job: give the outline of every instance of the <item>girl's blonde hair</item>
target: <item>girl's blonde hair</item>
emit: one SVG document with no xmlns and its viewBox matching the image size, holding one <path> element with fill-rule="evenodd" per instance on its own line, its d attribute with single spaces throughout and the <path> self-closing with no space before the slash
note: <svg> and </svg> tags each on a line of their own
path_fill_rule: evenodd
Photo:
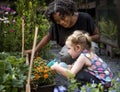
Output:
<svg viewBox="0 0 120 92">
<path fill-rule="evenodd" d="M 85 33 L 85 32 L 81 30 L 77 30 L 72 33 L 74 34 L 72 34 L 68 37 L 66 41 L 71 41 L 72 44 L 70 44 L 74 46 L 79 44 L 84 51 L 84 49 L 91 50 L 91 39 L 88 33 Z"/>
</svg>

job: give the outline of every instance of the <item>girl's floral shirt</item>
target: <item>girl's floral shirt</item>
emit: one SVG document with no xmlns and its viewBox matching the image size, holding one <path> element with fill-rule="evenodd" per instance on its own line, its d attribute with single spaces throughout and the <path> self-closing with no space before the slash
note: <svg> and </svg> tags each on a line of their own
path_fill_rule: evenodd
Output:
<svg viewBox="0 0 120 92">
<path fill-rule="evenodd" d="M 85 67 L 85 71 L 87 71 L 91 74 L 98 78 L 99 79 L 103 82 L 111 82 L 112 78 L 113 78 L 113 74 L 107 64 L 99 57 L 95 54 L 94 55 L 92 58 L 88 58 L 90 57 L 90 53 L 86 50 L 85 50 L 79 55 L 85 55 L 83 56 L 87 57 L 90 61 L 91 59 L 92 65 L 86 69 Z"/>
</svg>

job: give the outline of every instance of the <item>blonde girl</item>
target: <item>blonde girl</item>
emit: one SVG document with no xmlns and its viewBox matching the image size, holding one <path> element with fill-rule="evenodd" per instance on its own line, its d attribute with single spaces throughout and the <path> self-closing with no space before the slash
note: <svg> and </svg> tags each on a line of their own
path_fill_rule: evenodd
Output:
<svg viewBox="0 0 120 92">
<path fill-rule="evenodd" d="M 58 65 L 57 63 L 52 66 L 51 69 L 56 71 L 63 75 L 63 76 L 68 77 L 66 70 L 67 71 L 68 71 L 73 74 L 74 74 L 76 79 L 78 80 L 76 81 L 79 81 L 84 84 L 85 83 L 89 83 L 87 82 L 94 83 L 92 82 L 97 83 L 101 83 L 105 85 L 110 83 L 112 79 L 113 75 L 110 69 L 105 62 L 92 51 L 91 46 L 91 40 L 90 36 L 86 33 L 84 33 L 80 30 L 77 30 L 72 33 L 74 34 L 72 34 L 67 38 L 66 43 L 66 47 L 67 45 L 69 55 L 74 59 L 77 58 L 75 62 L 73 63 L 71 68 L 69 69 L 64 68 Z"/>
</svg>

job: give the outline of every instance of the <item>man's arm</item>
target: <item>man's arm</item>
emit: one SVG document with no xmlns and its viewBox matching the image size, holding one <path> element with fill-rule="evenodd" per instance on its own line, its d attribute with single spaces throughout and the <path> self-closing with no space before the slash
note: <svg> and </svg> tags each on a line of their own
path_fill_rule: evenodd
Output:
<svg viewBox="0 0 120 92">
<path fill-rule="evenodd" d="M 50 41 L 50 33 L 48 32 L 42 39 L 38 44 L 35 49 L 35 54 L 37 52 Z M 29 54 L 33 53 L 32 52 L 32 50 L 26 50 L 25 52 Z"/>
<path fill-rule="evenodd" d="M 50 40 L 50 33 L 48 32 L 42 39 L 38 44 L 35 49 L 35 52 L 39 51 L 42 47 L 46 45 Z"/>
<path fill-rule="evenodd" d="M 96 27 L 93 33 L 93 35 L 91 35 L 92 41 L 98 42 L 100 38 L 100 33 L 98 27 Z"/>
</svg>

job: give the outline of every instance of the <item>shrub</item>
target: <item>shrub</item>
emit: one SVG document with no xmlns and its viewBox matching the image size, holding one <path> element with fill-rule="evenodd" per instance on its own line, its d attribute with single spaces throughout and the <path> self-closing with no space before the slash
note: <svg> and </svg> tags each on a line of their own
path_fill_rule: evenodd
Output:
<svg viewBox="0 0 120 92">
<path fill-rule="evenodd" d="M 27 77 L 26 74 L 28 70 L 28 66 L 26 65 L 25 60 L 24 58 L 17 58 L 14 56 L 7 56 L 6 59 L 1 59 L 0 62 L 0 92 L 18 92 L 19 89 L 19 92 L 23 92 L 24 89 L 25 91 L 24 86 L 25 86 Z"/>
<path fill-rule="evenodd" d="M 14 3 L 15 7 L 14 6 L 15 10 L 14 10 L 8 6 L 4 6 L 5 8 L 1 9 L 5 11 L 1 13 L 4 14 L 0 16 L 0 18 L 5 16 L 5 12 L 8 11 L 7 9 L 9 9 L 9 12 L 6 16 L 7 20 L 8 21 L 4 23 L 4 20 L 2 23 L 0 20 L 1 29 L 0 27 L 1 32 L 0 37 L 1 38 L 0 41 L 1 45 L 0 46 L 0 51 L 11 52 L 21 52 L 22 46 L 22 18 L 24 18 L 25 24 L 24 26 L 25 30 L 24 32 L 25 36 L 25 41 L 24 39 L 25 46 L 25 50 L 33 48 L 32 47 L 34 36 L 35 25 L 36 26 L 38 26 L 38 30 L 39 29 L 37 41 L 40 41 L 42 37 L 46 34 L 49 28 L 49 23 L 45 17 L 43 13 L 44 10 L 46 6 L 45 5 L 45 1 L 43 0 L 18 0 Z M 41 54 L 44 56 L 47 56 L 45 52 L 49 50 L 50 45 L 48 44 L 41 50 Z M 11 14 L 11 11 L 16 13 Z"/>
</svg>

